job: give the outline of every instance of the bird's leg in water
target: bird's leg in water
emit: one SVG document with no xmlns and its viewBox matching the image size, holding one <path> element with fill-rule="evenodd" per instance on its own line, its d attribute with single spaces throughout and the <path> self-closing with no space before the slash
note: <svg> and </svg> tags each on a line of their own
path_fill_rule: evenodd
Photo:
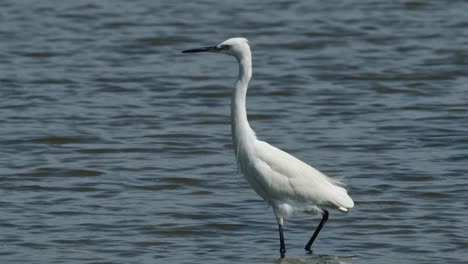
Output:
<svg viewBox="0 0 468 264">
<path fill-rule="evenodd" d="M 318 235 L 324 225 L 328 219 L 329 214 L 327 210 L 323 209 L 323 214 L 321 222 L 320 222 L 312 236 L 308 242 L 305 247 L 305 250 L 309 252 L 310 253 L 312 252 L 311 247 L 314 241 Z"/>
<path fill-rule="evenodd" d="M 281 258 L 284 258 L 285 256 L 286 251 L 284 239 L 283 232 L 283 228 L 281 224 L 277 225 L 279 226 L 280 244 L 280 252 Z"/>
</svg>

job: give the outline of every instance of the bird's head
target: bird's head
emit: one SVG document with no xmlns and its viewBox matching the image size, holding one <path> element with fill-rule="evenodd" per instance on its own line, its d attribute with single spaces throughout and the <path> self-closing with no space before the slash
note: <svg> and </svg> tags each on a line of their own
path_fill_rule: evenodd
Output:
<svg viewBox="0 0 468 264">
<path fill-rule="evenodd" d="M 239 59 L 247 54 L 250 54 L 250 48 L 248 40 L 245 38 L 231 38 L 227 40 L 215 46 L 214 46 L 184 50 L 183 53 L 207 52 L 223 53 L 229 55 L 233 56 Z"/>
</svg>

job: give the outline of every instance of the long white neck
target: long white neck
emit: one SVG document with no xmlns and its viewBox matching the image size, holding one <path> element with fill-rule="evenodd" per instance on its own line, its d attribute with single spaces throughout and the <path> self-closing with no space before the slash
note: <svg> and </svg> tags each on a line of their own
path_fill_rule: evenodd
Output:
<svg viewBox="0 0 468 264">
<path fill-rule="evenodd" d="M 252 66 L 251 53 L 249 49 L 245 49 L 240 56 L 236 56 L 239 63 L 239 75 L 233 90 L 231 106 L 231 124 L 233 145 L 236 156 L 240 164 L 241 168 L 245 165 L 244 162 L 246 157 L 251 151 L 253 144 L 256 139 L 255 134 L 249 125 L 247 117 L 246 106 L 246 96 L 249 82 L 252 75 Z"/>
</svg>

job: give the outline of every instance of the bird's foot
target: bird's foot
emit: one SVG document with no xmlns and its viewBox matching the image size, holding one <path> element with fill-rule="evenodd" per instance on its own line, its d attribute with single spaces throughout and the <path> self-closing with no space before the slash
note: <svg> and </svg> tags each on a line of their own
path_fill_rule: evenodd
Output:
<svg viewBox="0 0 468 264">
<path fill-rule="evenodd" d="M 286 250 L 287 249 L 283 248 L 281 249 L 280 250 L 280 257 L 283 258 L 285 257 Z"/>
<path fill-rule="evenodd" d="M 313 252 L 310 246 L 309 247 L 307 246 L 304 248 L 307 253 L 308 254 L 312 254 Z"/>
</svg>

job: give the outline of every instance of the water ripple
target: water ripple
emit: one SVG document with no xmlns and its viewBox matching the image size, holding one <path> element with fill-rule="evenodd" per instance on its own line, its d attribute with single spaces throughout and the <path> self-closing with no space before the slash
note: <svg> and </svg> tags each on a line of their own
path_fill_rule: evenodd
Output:
<svg viewBox="0 0 468 264">
<path fill-rule="evenodd" d="M 460 1 L 326 1 L 220 2 L 208 1 L 179 4 L 166 1 L 104 1 L 91 3 L 11 1 L 3 3 L 0 92 L 1 153 L 0 252 L 2 263 L 248 263 L 466 263 L 468 236 L 463 232 L 467 224 L 466 166 L 468 145 L 467 128 L 467 30 L 466 2 Z M 237 71 L 235 59 L 211 54 L 188 56 L 179 52 L 185 49 L 216 44 L 228 37 L 240 35 L 249 38 L 253 51 L 254 71 L 247 101 L 249 119 L 259 138 L 290 152 L 328 174 L 346 181 L 356 206 L 347 216 L 333 212 L 311 255 L 302 248 L 320 219 L 312 215 L 297 214 L 285 223 L 288 258 L 279 260 L 276 222 L 272 212 L 248 186 L 239 173 L 232 150 L 230 131 L 230 98 Z"/>
</svg>

